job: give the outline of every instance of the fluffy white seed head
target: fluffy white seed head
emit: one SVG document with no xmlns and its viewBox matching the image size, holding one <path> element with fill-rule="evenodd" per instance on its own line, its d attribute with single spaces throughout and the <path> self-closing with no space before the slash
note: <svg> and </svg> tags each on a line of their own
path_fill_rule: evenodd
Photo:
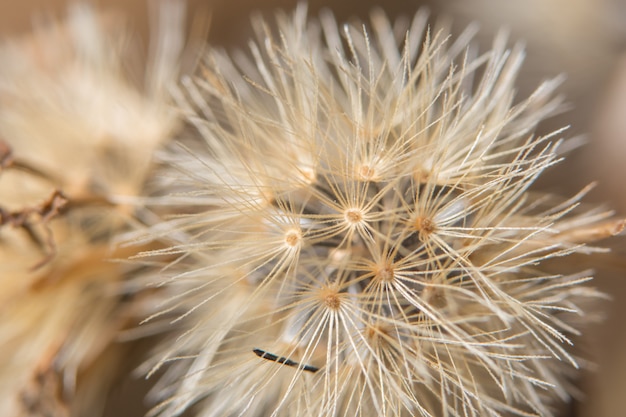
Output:
<svg viewBox="0 0 626 417">
<path fill-rule="evenodd" d="M 250 53 L 228 54 L 219 50 L 209 50 L 196 77 L 184 80 L 177 99 L 195 133 L 183 138 L 182 150 L 168 157 L 171 196 L 162 201 L 167 206 L 179 204 L 185 210 L 166 231 L 175 244 L 153 255 L 175 256 L 167 286 L 175 295 L 159 313 L 180 312 L 175 322 L 185 330 L 165 348 L 155 370 L 168 362 L 168 369 L 154 393 L 163 403 L 154 411 L 177 416 L 194 404 L 200 416 L 441 416 L 552 415 L 553 397 L 569 398 L 564 369 L 578 364 L 567 348 L 584 318 L 577 304 L 598 294 L 582 285 L 589 274 L 543 269 L 544 262 L 584 250 L 579 242 L 593 239 L 586 232 L 611 214 L 575 209 L 579 196 L 563 202 L 527 191 L 537 177 L 556 162 L 557 132 L 537 138 L 533 133 L 538 123 L 559 109 L 559 100 L 551 96 L 558 81 L 545 82 L 527 99 L 515 97 L 514 81 L 524 55 L 520 48 L 508 49 L 505 37 L 497 37 L 491 50 L 478 56 L 470 46 L 471 30 L 455 40 L 427 28 L 427 16 L 421 11 L 410 20 L 389 21 L 381 12 L 373 12 L 370 25 L 338 25 L 330 14 L 309 22 L 303 7 L 292 15 L 278 14 L 276 32 L 261 19 L 253 20 L 258 39 L 249 43 Z M 581 240 L 570 239 L 571 230 L 582 230 Z"/>
</svg>

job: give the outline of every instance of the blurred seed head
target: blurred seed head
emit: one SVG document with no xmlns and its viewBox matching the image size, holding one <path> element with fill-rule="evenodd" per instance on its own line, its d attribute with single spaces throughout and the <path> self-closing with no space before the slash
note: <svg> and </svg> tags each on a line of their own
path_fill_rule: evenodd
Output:
<svg viewBox="0 0 626 417">
<path fill-rule="evenodd" d="M 115 374 L 122 350 L 115 342 L 120 330 L 137 324 L 141 297 L 125 283 L 138 268 L 111 260 L 125 259 L 139 250 L 116 247 L 113 238 L 136 227 L 145 216 L 136 198 L 144 194 L 155 150 L 171 137 L 177 119 L 165 90 L 178 75 L 178 57 L 184 44 L 171 41 L 183 38 L 184 7 L 178 2 L 160 5 L 167 18 L 161 21 L 162 36 L 170 43 L 155 38 L 153 61 L 145 65 L 145 87 L 130 78 L 128 58 L 139 50 L 116 16 L 101 14 L 88 5 L 75 5 L 69 8 L 67 19 L 37 28 L 31 36 L 5 42 L 0 49 L 0 308 L 0 414 L 4 416 L 97 416 L 102 410 L 108 385 Z"/>
</svg>

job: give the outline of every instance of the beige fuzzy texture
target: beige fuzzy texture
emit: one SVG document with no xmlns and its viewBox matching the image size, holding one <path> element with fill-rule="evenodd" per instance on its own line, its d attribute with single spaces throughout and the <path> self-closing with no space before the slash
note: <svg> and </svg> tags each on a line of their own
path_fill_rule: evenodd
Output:
<svg viewBox="0 0 626 417">
<path fill-rule="evenodd" d="M 176 417 L 199 401 L 197 415 L 298 416 L 355 415 L 372 416 L 553 415 L 558 399 L 566 401 L 574 391 L 566 378 L 580 363 L 568 349 L 588 318 L 582 308 L 601 295 L 588 285 L 590 271 L 572 271 L 566 257 L 577 253 L 593 255 L 601 249 L 583 245 L 621 232 L 624 222 L 605 209 L 580 207 L 579 202 L 591 187 L 566 200 L 528 190 L 545 169 L 558 162 L 561 130 L 539 138 L 532 133 L 539 122 L 559 111 L 561 101 L 553 96 L 558 80 L 543 83 L 529 98 L 515 97 L 516 76 L 524 56 L 521 47 L 508 48 L 505 37 L 496 37 L 491 50 L 479 55 L 471 46 L 472 28 L 453 40 L 444 32 L 427 29 L 425 13 L 393 22 L 375 11 L 366 29 L 358 23 L 339 26 L 329 12 L 310 22 L 302 6 L 292 14 L 277 14 L 277 29 L 257 18 L 253 22 L 257 38 L 249 43 L 249 52 L 230 55 L 215 49 L 208 52 L 196 77 L 183 80 L 177 100 L 197 134 L 183 137 L 184 149 L 164 156 L 175 168 L 169 173 L 171 194 L 162 204 L 180 204 L 182 216 L 154 229 L 155 236 L 172 238 L 172 248 L 149 253 L 154 256 L 180 257 L 165 273 L 172 298 L 153 317 L 172 317 L 181 336 L 163 346 L 162 358 L 151 372 L 167 366 L 167 373 L 153 393 L 164 401 L 154 412 Z"/>
<path fill-rule="evenodd" d="M 172 113 L 168 87 L 177 76 L 183 37 L 180 5 L 162 5 L 160 26 L 153 33 L 146 72 L 132 78 L 126 72 L 138 49 L 116 15 L 99 14 L 87 6 L 73 6 L 65 20 L 37 27 L 33 34 L 0 46 L 0 197 L 0 275 L 0 416 L 95 416 L 100 414 L 111 379 L 124 368 L 118 334 L 139 335 L 167 328 L 162 345 L 146 354 L 145 374 L 164 373 L 148 398 L 161 415 L 250 416 L 558 415 L 558 406 L 578 393 L 569 380 L 588 362 L 570 350 L 587 323 L 594 321 L 600 294 L 589 284 L 593 271 L 576 269 L 581 256 L 594 268 L 604 249 L 586 245 L 621 232 L 625 222 L 606 210 L 581 203 L 591 185 L 569 199 L 535 192 L 533 181 L 560 160 L 559 144 L 566 131 L 534 137 L 536 125 L 561 110 L 561 99 L 553 94 L 560 81 L 544 82 L 530 98 L 516 94 L 524 51 L 499 35 L 484 54 L 473 45 L 473 27 L 457 38 L 433 28 L 427 33 L 424 12 L 396 22 L 375 11 L 365 30 L 356 20 L 344 27 L 326 12 L 319 20 L 309 18 L 303 8 L 272 21 L 253 20 L 257 37 L 242 54 L 209 49 L 195 77 L 183 78 L 174 95 L 178 113 Z M 588 0 L 577 0 L 564 10 L 560 0 L 518 6 L 479 0 L 482 21 L 509 11 L 521 27 L 559 11 L 566 17 L 540 27 L 555 36 L 532 30 L 531 40 L 558 49 L 602 37 L 600 33 L 576 30 L 597 14 Z M 178 145 L 165 148 L 182 113 L 187 125 Z M 572 62 L 585 75 L 606 53 L 598 47 L 598 59 Z M 137 246 L 116 246 L 120 236 L 141 236 Z M 171 248 L 147 252 L 137 261 L 136 253 L 164 242 Z M 155 176 L 153 160 L 157 153 L 163 170 Z M 137 274 L 143 259 L 152 269 Z M 606 380 L 606 392 L 620 391 Z M 131 257 L 134 263 L 110 262 Z"/>
<path fill-rule="evenodd" d="M 135 322 L 136 307 L 122 301 L 128 276 L 135 268 L 111 260 L 127 258 L 138 250 L 117 248 L 113 239 L 139 222 L 140 213 L 135 199 L 143 193 L 154 151 L 170 138 L 177 118 L 169 105 L 165 89 L 175 76 L 182 44 L 171 44 L 182 37 L 182 6 L 177 2 L 161 10 L 168 18 L 162 22 L 162 35 L 169 43 L 156 40 L 154 61 L 146 67 L 145 86 L 135 85 L 128 76 L 128 58 L 137 52 L 117 17 L 98 13 L 87 5 L 76 5 L 70 8 L 66 20 L 38 26 L 32 35 L 3 44 L 0 51 L 0 129 L 5 163 L 0 173 L 0 205 L 3 215 L 0 233 L 0 347 L 3 357 L 0 363 L 0 416 L 68 415 L 97 415 L 101 412 L 109 380 L 116 372 L 116 339 L 120 330 Z M 94 378 L 88 374 L 93 367 L 102 371 Z M 111 361 L 109 366 L 97 366 L 100 360 Z"/>
</svg>

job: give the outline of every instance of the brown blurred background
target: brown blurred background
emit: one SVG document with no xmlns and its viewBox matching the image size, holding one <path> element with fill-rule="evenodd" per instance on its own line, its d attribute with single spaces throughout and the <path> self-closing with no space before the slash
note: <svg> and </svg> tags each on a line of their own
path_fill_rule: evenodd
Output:
<svg viewBox="0 0 626 417">
<path fill-rule="evenodd" d="M 345 0 L 341 2 L 316 0 L 309 2 L 310 13 L 314 15 L 323 7 L 329 7 L 341 21 L 355 15 L 364 19 L 376 4 L 392 16 L 414 13 L 420 5 L 427 4 L 434 14 L 452 17 L 454 30 L 458 31 L 471 21 L 478 21 L 482 27 L 478 38 L 486 47 L 494 33 L 502 26 L 509 28 L 512 41 L 524 40 L 527 47 L 527 60 L 520 78 L 520 95 L 528 94 L 542 80 L 565 72 L 567 78 L 561 89 L 571 107 L 569 111 L 546 124 L 545 129 L 571 124 L 570 135 L 586 134 L 587 145 L 570 153 L 565 163 L 545 175 L 540 184 L 554 192 L 571 194 L 592 181 L 600 179 L 600 184 L 587 199 L 593 202 L 605 202 L 626 217 L 626 70 L 626 0 L 390 0 L 377 2 L 369 0 Z M 613 299 L 605 305 L 606 318 L 602 325 L 589 330 L 579 347 L 585 356 L 592 356 L 597 366 L 595 372 L 585 374 L 580 384 L 585 396 L 571 406 L 565 415 L 581 417 L 622 417 L 626 414 L 626 246 L 624 237 L 605 242 L 614 248 L 613 255 L 602 258 L 595 283 Z M 211 13 L 212 19 L 208 41 L 218 45 L 244 47 L 249 34 L 249 16 L 252 10 L 269 11 L 276 8 L 293 8 L 297 2 L 286 0 L 189 0 L 190 16 Z M 0 37 L 21 35 L 30 30 L 33 22 L 48 16 L 63 18 L 68 0 L 0 0 Z M 107 412 L 109 416 L 141 416 L 143 411 L 141 391 L 144 387 L 141 382 L 123 379 L 111 394 Z M 101 0 L 92 2 L 106 10 L 117 11 L 127 16 L 128 25 L 146 42 L 148 30 L 148 0 Z"/>
</svg>

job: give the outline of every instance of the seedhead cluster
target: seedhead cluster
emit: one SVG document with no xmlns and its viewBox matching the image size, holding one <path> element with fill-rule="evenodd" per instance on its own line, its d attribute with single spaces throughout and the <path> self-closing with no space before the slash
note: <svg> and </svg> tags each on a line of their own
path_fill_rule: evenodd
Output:
<svg viewBox="0 0 626 417">
<path fill-rule="evenodd" d="M 508 48 L 505 36 L 497 37 L 490 51 L 479 55 L 471 45 L 471 27 L 454 42 L 444 31 L 429 30 L 426 13 L 419 12 L 410 20 L 390 21 L 379 11 L 373 13 L 370 25 L 348 24 L 341 31 L 329 12 L 310 22 L 302 6 L 291 16 L 278 14 L 276 32 L 261 19 L 254 20 L 257 41 L 249 44 L 251 54 L 227 54 L 218 49 L 209 50 L 196 77 L 184 79 L 176 96 L 190 127 L 177 150 L 162 156 L 169 169 L 160 186 L 171 194 L 161 200 L 164 205 L 181 207 L 181 214 L 153 231 L 174 241 L 168 249 L 150 252 L 174 260 L 166 270 L 171 275 L 164 284 L 173 294 L 155 316 L 176 313 L 181 335 L 166 347 L 154 370 L 168 362 L 167 372 L 154 392 L 164 401 L 155 411 L 176 416 L 195 404 L 201 416 L 440 416 L 553 415 L 553 397 L 568 398 L 567 368 L 578 364 L 566 347 L 585 319 L 578 304 L 599 295 L 582 284 L 590 279 L 589 272 L 557 273 L 543 265 L 576 252 L 593 252 L 582 243 L 616 232 L 620 224 L 607 220 L 611 213 L 577 207 L 582 193 L 566 201 L 528 191 L 541 172 L 557 162 L 558 131 L 545 136 L 533 135 L 538 123 L 559 110 L 560 100 L 552 95 L 558 80 L 546 81 L 527 99 L 516 98 L 514 84 L 524 54 L 520 47 Z"/>
</svg>

